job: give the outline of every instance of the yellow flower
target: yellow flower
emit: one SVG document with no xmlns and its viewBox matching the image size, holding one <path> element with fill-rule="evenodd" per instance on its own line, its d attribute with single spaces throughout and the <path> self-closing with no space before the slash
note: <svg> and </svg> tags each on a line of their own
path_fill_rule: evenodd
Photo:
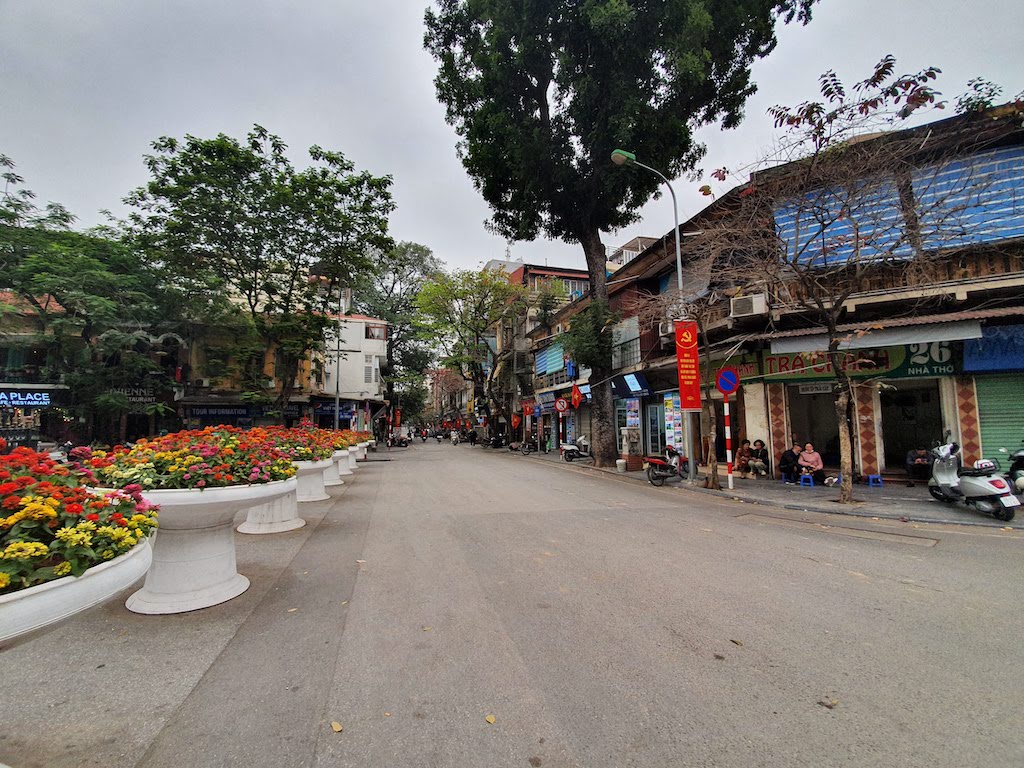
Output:
<svg viewBox="0 0 1024 768">
<path fill-rule="evenodd" d="M 2 555 L 3 559 L 27 559 L 44 556 L 49 553 L 49 548 L 44 544 L 37 542 L 11 542 L 4 550 Z"/>
<path fill-rule="evenodd" d="M 77 530 L 82 531 L 91 532 L 96 530 L 96 524 L 92 521 L 84 520 L 86 521 L 81 521 L 75 526 Z"/>
<path fill-rule="evenodd" d="M 24 516 L 34 520 L 41 520 L 56 517 L 56 511 L 51 507 L 39 502 L 33 501 L 24 506 L 22 510 Z"/>
<path fill-rule="evenodd" d="M 109 549 L 105 549 L 101 554 L 101 556 L 104 560 L 108 560 L 113 558 L 115 554 L 114 550 Z"/>
<path fill-rule="evenodd" d="M 55 509 L 60 506 L 60 501 L 52 497 L 48 497 L 43 503 Z"/>
<path fill-rule="evenodd" d="M 57 530 L 54 534 L 55 538 L 72 546 L 87 546 L 92 543 L 92 533 L 79 531 L 73 527 L 64 527 Z"/>
<path fill-rule="evenodd" d="M 60 576 L 64 576 L 71 572 L 71 565 L 68 561 L 64 561 L 56 566 L 54 570 L 55 575 Z"/>
<path fill-rule="evenodd" d="M 0 572 L 0 589 L 6 588 L 10 582 L 10 576 L 6 573 Z"/>
</svg>

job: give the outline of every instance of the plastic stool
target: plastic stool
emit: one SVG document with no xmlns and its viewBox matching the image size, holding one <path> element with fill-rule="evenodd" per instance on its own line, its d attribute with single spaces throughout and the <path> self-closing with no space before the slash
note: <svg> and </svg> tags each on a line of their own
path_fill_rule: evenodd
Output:
<svg viewBox="0 0 1024 768">
<path fill-rule="evenodd" d="M 814 487 L 815 485 L 814 479 L 812 475 L 801 475 L 799 483 L 800 486 L 805 486 Z"/>
<path fill-rule="evenodd" d="M 883 487 L 883 480 L 880 474 L 872 474 L 867 476 L 867 485 L 870 487 Z"/>
</svg>

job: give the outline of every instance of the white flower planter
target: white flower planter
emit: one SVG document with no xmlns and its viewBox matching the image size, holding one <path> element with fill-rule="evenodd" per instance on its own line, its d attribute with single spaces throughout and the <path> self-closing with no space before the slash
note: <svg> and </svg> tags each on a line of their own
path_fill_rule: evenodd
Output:
<svg viewBox="0 0 1024 768">
<path fill-rule="evenodd" d="M 149 568 L 153 557 L 152 533 L 130 550 L 110 560 L 91 567 L 80 577 L 69 576 L 5 595 L 0 597 L 0 650 L 12 647 L 36 635 L 53 628 L 75 615 L 109 600 L 141 578 Z"/>
<path fill-rule="evenodd" d="M 313 502 L 327 500 L 331 497 L 325 492 L 324 481 L 324 471 L 331 462 L 331 458 L 318 461 L 297 461 L 293 462 L 297 469 L 298 491 L 298 502 Z"/>
<path fill-rule="evenodd" d="M 340 477 L 354 474 L 350 468 L 349 463 L 349 459 L 350 449 L 343 449 L 334 452 L 333 457 L 336 463 L 337 471 Z"/>
<path fill-rule="evenodd" d="M 327 466 L 323 471 L 323 482 L 325 487 L 331 487 L 343 485 L 344 481 L 340 477 L 338 472 L 337 461 L 333 454 Z"/>
<path fill-rule="evenodd" d="M 348 455 L 349 469 L 353 470 L 357 469 L 357 457 L 358 451 L 357 447 L 354 446 L 349 448 Z"/>
<path fill-rule="evenodd" d="M 252 507 L 248 510 L 247 519 L 235 530 L 247 534 L 267 534 L 278 533 L 296 529 L 306 525 L 306 521 L 298 515 L 297 482 L 296 478 L 292 478 L 284 482 L 292 485 L 291 491 L 272 500 Z"/>
<path fill-rule="evenodd" d="M 263 484 L 197 489 L 175 489 L 142 491 L 148 501 L 160 505 L 159 516 L 160 532 L 154 543 L 152 564 L 143 587 L 129 598 L 125 605 L 133 612 L 145 614 L 166 614 L 187 612 L 219 604 L 242 594 L 249 586 L 249 580 L 237 572 L 233 520 L 239 510 L 269 502 L 295 491 L 296 483 L 291 479 Z"/>
<path fill-rule="evenodd" d="M 358 450 L 358 454 L 357 459 L 361 460 L 365 460 L 367 455 L 367 450 L 369 443 L 364 441 L 357 444 Z"/>
</svg>

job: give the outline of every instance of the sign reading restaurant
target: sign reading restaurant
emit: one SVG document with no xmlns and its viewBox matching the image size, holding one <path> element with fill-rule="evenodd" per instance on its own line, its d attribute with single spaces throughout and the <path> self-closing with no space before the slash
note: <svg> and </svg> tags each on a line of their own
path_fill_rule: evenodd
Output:
<svg viewBox="0 0 1024 768">
<path fill-rule="evenodd" d="M 0 390 L 0 408 L 6 407 L 17 408 L 38 408 L 49 407 L 51 404 L 50 392 L 46 391 L 16 390 Z"/>
</svg>

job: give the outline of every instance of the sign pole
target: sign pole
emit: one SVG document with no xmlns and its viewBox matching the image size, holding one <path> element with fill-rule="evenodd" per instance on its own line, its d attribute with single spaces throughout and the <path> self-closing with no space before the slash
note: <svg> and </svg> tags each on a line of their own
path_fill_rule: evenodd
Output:
<svg viewBox="0 0 1024 768">
<path fill-rule="evenodd" d="M 731 491 L 734 487 L 733 482 L 733 464 L 732 443 L 730 414 L 729 399 L 728 395 L 723 395 L 724 401 L 724 418 L 726 446 L 728 487 Z"/>
</svg>

